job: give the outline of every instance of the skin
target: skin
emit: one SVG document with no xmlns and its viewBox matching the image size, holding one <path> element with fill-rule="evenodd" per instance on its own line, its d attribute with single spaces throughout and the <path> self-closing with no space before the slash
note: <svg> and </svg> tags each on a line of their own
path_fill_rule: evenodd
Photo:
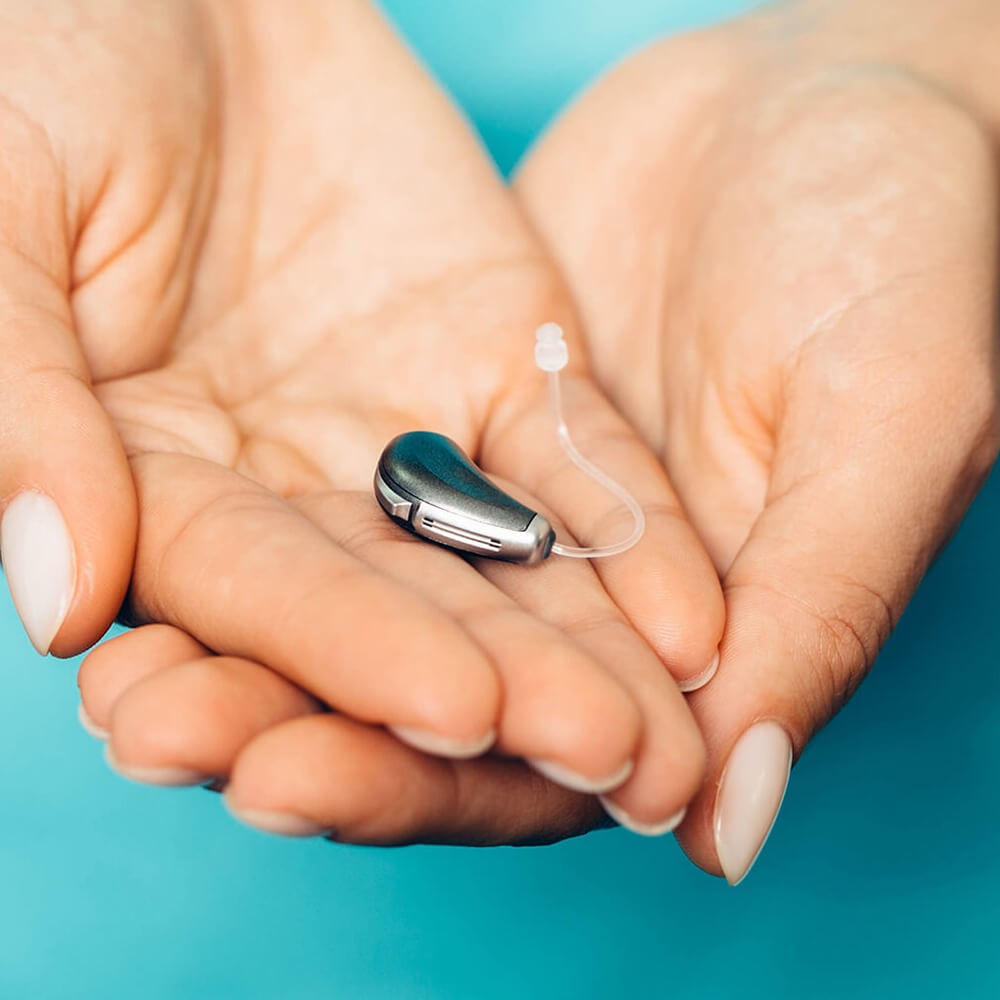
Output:
<svg viewBox="0 0 1000 1000">
<path fill-rule="evenodd" d="M 796 757 L 860 684 L 935 555 L 951 535 L 988 473 L 997 453 L 997 146 L 991 104 L 977 100 L 977 79 L 950 75 L 928 54 L 944 47 L 954 10 L 940 24 L 940 5 L 906 5 L 918 28 L 912 50 L 879 52 L 881 34 L 892 44 L 902 13 L 873 19 L 864 5 L 809 3 L 768 10 L 731 26 L 652 47 L 598 85 L 553 131 L 520 175 L 518 193 L 574 290 L 599 380 L 664 463 L 723 580 L 728 615 L 719 674 L 690 700 L 709 747 L 707 779 L 677 836 L 694 862 L 718 874 L 714 810 L 727 759 L 738 738 L 757 720 L 774 720 L 789 733 Z M 971 5 L 982 32 L 1000 33 L 997 9 Z"/>
<path fill-rule="evenodd" d="M 411 743 L 455 759 L 494 750 L 533 762 L 565 783 L 599 789 L 644 824 L 675 815 L 702 782 L 704 744 L 678 687 L 712 662 L 722 633 L 724 609 L 717 574 L 682 512 L 661 465 L 592 383 L 565 287 L 517 207 L 452 107 L 368 4 L 355 0 L 297 5 L 295 18 L 272 3 L 123 3 L 6 4 L 0 10 L 0 131 L 6 138 L 0 178 L 0 300 L 5 306 L 3 498 L 32 487 L 56 499 L 76 546 L 77 593 L 52 650 L 67 656 L 93 643 L 123 603 L 130 622 L 169 625 L 188 636 L 176 667 L 144 682 L 162 694 L 106 693 L 101 665 L 119 645 L 89 661 L 80 679 L 85 707 L 111 735 L 112 760 L 124 773 L 165 784 L 230 774 L 239 750 L 263 727 L 322 706 Z M 532 365 L 533 331 L 547 319 L 565 324 L 574 360 L 566 376 L 567 414 L 582 448 L 634 491 L 651 516 L 642 547 L 601 565 L 559 559 L 531 572 L 475 564 L 414 539 L 387 521 L 371 497 L 372 472 L 383 445 L 403 430 L 430 428 L 450 436 L 529 503 L 552 514 L 565 536 L 610 541 L 629 529 L 614 501 L 579 476 L 559 450 L 542 376 Z M 140 629 L 128 655 L 141 670 L 163 661 Z M 213 678 L 229 685 L 207 733 L 202 723 L 218 699 Z M 199 740 L 223 740 L 228 752 L 211 756 Z"/>
<path fill-rule="evenodd" d="M 988 4 L 969 4 L 940 23 L 933 4 L 908 4 L 905 33 L 885 5 L 790 4 L 719 29 L 663 43 L 632 59 L 588 93 L 545 139 L 520 174 L 516 190 L 542 240 L 571 285 L 599 382 L 660 458 L 723 579 L 728 615 L 719 674 L 690 701 L 708 744 L 707 778 L 679 834 L 693 861 L 718 874 L 711 815 L 726 758 L 737 737 L 759 718 L 778 720 L 799 752 L 858 685 L 935 554 L 951 534 L 992 464 L 997 450 L 997 291 L 996 116 L 980 66 L 1000 27 Z M 301 815 L 340 839 L 382 843 L 434 840 L 485 843 L 545 840 L 587 830 L 599 817 L 592 799 L 553 788 L 516 761 L 430 761 L 372 726 L 299 708 L 212 759 L 236 808 Z M 159 628 L 115 640 L 84 665 L 87 706 L 90 669 L 116 729 L 121 719 L 148 720 L 164 701 L 170 667 L 204 654 L 176 631 Z M 225 683 L 206 681 L 204 705 L 227 703 Z M 136 668 L 141 650 L 157 648 L 163 658 Z M 209 744 L 192 729 L 186 749 Z M 940 44 L 956 23 L 953 45 Z"/>
</svg>

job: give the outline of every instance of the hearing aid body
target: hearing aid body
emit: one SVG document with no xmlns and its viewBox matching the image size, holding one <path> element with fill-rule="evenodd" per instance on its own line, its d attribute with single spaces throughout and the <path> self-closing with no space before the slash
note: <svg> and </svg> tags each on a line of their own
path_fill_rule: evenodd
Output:
<svg viewBox="0 0 1000 1000">
<path fill-rule="evenodd" d="M 555 540 L 554 531 L 544 517 L 521 504 L 489 481 L 454 442 L 440 434 L 418 431 L 397 436 L 383 451 L 375 476 L 375 493 L 383 509 L 395 521 L 415 534 L 448 547 L 480 556 L 526 564 L 535 564 L 549 557 Z"/>
</svg>

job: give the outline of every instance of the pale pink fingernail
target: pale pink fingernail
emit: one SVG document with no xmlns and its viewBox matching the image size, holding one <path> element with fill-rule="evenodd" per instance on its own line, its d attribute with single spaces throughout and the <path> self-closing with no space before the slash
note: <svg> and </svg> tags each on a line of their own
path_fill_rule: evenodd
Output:
<svg viewBox="0 0 1000 1000">
<path fill-rule="evenodd" d="M 605 796 L 601 796 L 600 801 L 607 814 L 621 826 L 639 835 L 650 837 L 662 836 L 671 832 L 678 827 L 685 817 L 687 811 L 686 806 L 660 823 L 647 823 L 641 822 L 632 817 L 626 810 L 612 802 Z"/>
<path fill-rule="evenodd" d="M 137 783 L 169 787 L 184 787 L 203 784 L 211 779 L 211 776 L 189 769 L 177 767 L 162 767 L 158 768 L 138 766 L 123 763 L 116 756 L 110 744 L 105 747 L 105 758 L 109 766 L 119 775 Z"/>
<path fill-rule="evenodd" d="M 78 719 L 83 729 L 90 735 L 96 739 L 106 742 L 110 736 L 109 731 L 99 726 L 91 717 L 81 702 L 78 707 Z"/>
<path fill-rule="evenodd" d="M 333 832 L 330 828 L 304 817 L 287 812 L 250 809 L 235 805 L 228 795 L 224 795 L 224 801 L 231 814 L 242 823 L 257 830 L 279 836 L 293 838 L 307 838 L 327 836 Z"/>
<path fill-rule="evenodd" d="M 558 785 L 587 794 L 598 794 L 611 791 L 621 786 L 630 776 L 634 768 L 634 763 L 630 758 L 615 773 L 599 778 L 590 778 L 575 771 L 556 761 L 535 758 L 528 761 L 537 771 Z"/>
<path fill-rule="evenodd" d="M 714 833 L 716 850 L 726 878 L 732 886 L 739 884 L 751 869 L 766 842 L 780 809 L 789 778 L 793 755 L 791 740 L 783 728 L 774 721 L 767 720 L 756 723 L 744 732 L 731 751 L 722 776 L 714 812 Z"/>
<path fill-rule="evenodd" d="M 390 731 L 403 742 L 427 754 L 455 759 L 467 759 L 480 756 L 492 747 L 496 739 L 495 731 L 491 730 L 483 736 L 469 741 L 458 740 L 413 727 L 399 726 L 390 726 Z"/>
<path fill-rule="evenodd" d="M 17 496 L 7 505 L 0 523 L 0 549 L 4 570 L 15 607 L 30 641 L 40 654 L 47 654 L 67 615 L 75 589 L 76 577 L 75 556 L 71 537 L 60 510 L 51 498 L 38 492 L 28 491 Z"/>
<path fill-rule="evenodd" d="M 718 670 L 720 659 L 720 653 L 717 651 L 707 668 L 695 677 L 680 681 L 678 683 L 679 690 L 683 693 L 691 693 L 705 687 L 714 677 Z"/>
</svg>

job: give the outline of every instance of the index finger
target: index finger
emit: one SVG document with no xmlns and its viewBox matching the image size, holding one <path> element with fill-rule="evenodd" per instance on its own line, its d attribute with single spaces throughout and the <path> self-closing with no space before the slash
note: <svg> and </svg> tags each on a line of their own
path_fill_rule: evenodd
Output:
<svg viewBox="0 0 1000 1000">
<path fill-rule="evenodd" d="M 696 690 L 711 680 L 718 663 L 717 653 L 724 626 L 725 607 L 717 572 L 689 522 L 661 463 L 585 374 L 562 372 L 567 424 L 580 452 L 629 491 L 644 510 L 647 529 L 638 544 L 623 554 L 591 561 L 610 597 L 658 655 L 684 691 Z M 518 484 L 554 511 L 573 534 L 587 543 L 613 541 L 629 533 L 632 517 L 618 499 L 586 476 L 568 458 L 558 441 L 544 378 L 535 371 L 529 386 L 505 399 L 492 416 L 481 444 L 481 459 L 486 470 Z"/>
</svg>

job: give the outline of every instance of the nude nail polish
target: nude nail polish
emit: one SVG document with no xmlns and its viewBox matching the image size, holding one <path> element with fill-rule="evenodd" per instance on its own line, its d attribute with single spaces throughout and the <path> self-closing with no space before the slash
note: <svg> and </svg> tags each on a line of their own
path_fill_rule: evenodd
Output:
<svg viewBox="0 0 1000 1000">
<path fill-rule="evenodd" d="M 71 537 L 61 513 L 53 500 L 42 493 L 27 491 L 16 496 L 8 505 L 0 522 L 0 552 L 13 602 L 30 641 L 41 655 L 47 654 L 67 615 L 75 589 L 76 575 L 75 557 Z"/>
<path fill-rule="evenodd" d="M 211 777 L 188 768 L 174 767 L 152 768 L 124 764 L 116 756 L 110 744 L 105 747 L 105 759 L 111 769 L 124 778 L 138 783 L 166 787 L 185 787 L 204 784 Z"/>
<path fill-rule="evenodd" d="M 590 778 L 571 769 L 559 762 L 543 759 L 532 759 L 528 761 L 534 769 L 558 785 L 586 794 L 599 794 L 611 791 L 621 786 L 630 776 L 634 768 L 634 763 L 630 758 L 617 771 L 602 778 Z"/>
<path fill-rule="evenodd" d="M 612 819 L 624 828 L 634 833 L 648 837 L 656 837 L 665 835 L 673 831 L 681 824 L 687 813 L 686 807 L 681 809 L 673 815 L 658 823 L 644 823 L 637 820 L 621 807 L 608 800 L 606 796 L 600 796 L 601 805 Z"/>
<path fill-rule="evenodd" d="M 678 682 L 679 690 L 683 693 L 691 693 L 705 687 L 714 677 L 718 670 L 720 659 L 720 653 L 717 651 L 707 668 L 699 674 L 694 677 Z"/>
<path fill-rule="evenodd" d="M 769 719 L 752 725 L 736 742 L 725 766 L 716 800 L 714 816 L 714 833 L 716 850 L 726 879 L 734 886 L 742 881 L 755 863 L 770 833 L 782 803 L 789 777 L 793 754 L 790 738 L 779 724 Z"/>
<path fill-rule="evenodd" d="M 109 731 L 97 725 L 86 710 L 81 701 L 78 707 L 78 719 L 83 729 L 90 735 L 96 739 L 106 742 L 110 736 Z"/>
<path fill-rule="evenodd" d="M 418 728 L 402 726 L 390 726 L 390 731 L 403 742 L 427 754 L 455 759 L 468 759 L 480 756 L 492 747 L 496 738 L 496 732 L 491 730 L 482 737 L 469 741 L 462 741 L 446 737 Z"/>
<path fill-rule="evenodd" d="M 235 805 L 228 795 L 224 795 L 224 800 L 229 811 L 240 822 L 259 831 L 284 837 L 297 838 L 307 838 L 329 836 L 333 830 L 304 817 L 289 813 L 244 808 Z"/>
</svg>

